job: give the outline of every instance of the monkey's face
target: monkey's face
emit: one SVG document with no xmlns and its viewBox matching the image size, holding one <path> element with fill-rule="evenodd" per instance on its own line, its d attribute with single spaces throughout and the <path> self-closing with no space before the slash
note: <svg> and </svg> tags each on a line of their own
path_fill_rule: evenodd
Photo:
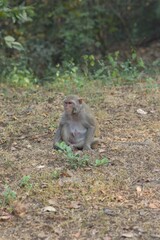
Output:
<svg viewBox="0 0 160 240">
<path fill-rule="evenodd" d="M 64 101 L 64 109 L 65 113 L 72 115 L 73 114 L 77 114 L 81 111 L 82 105 L 82 99 L 75 95 L 69 95 L 71 96 L 67 96 Z"/>
<path fill-rule="evenodd" d="M 75 111 L 74 110 L 75 105 L 73 101 L 69 101 L 65 100 L 64 103 L 64 109 L 67 114 L 71 114 Z"/>
<path fill-rule="evenodd" d="M 68 96 L 64 101 L 64 110 L 66 113 L 71 115 L 72 114 L 76 114 L 80 112 L 81 110 L 82 103 L 82 99 L 78 98 L 80 97 L 74 96 Z"/>
</svg>

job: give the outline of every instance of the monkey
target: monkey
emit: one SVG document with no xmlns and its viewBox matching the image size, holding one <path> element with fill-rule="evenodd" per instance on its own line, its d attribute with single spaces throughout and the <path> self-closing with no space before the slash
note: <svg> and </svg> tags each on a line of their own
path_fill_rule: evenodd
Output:
<svg viewBox="0 0 160 240">
<path fill-rule="evenodd" d="M 96 129 L 96 120 L 89 107 L 83 100 L 83 99 L 76 95 L 70 95 L 65 98 L 63 103 L 64 107 L 64 111 L 61 117 L 59 125 L 57 130 L 56 131 L 53 141 L 53 147 L 58 150 L 59 148 L 56 144 L 61 142 L 63 141 L 73 149 L 84 150 L 92 150 L 99 140 L 95 139 L 94 138 L 94 137 Z"/>
</svg>

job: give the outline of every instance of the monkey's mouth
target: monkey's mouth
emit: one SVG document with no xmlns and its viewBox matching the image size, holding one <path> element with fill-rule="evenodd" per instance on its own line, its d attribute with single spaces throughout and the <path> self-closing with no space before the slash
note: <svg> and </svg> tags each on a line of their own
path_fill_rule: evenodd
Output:
<svg viewBox="0 0 160 240">
<path fill-rule="evenodd" d="M 72 112 L 72 109 L 65 107 L 64 110 L 69 114 L 73 113 Z"/>
</svg>

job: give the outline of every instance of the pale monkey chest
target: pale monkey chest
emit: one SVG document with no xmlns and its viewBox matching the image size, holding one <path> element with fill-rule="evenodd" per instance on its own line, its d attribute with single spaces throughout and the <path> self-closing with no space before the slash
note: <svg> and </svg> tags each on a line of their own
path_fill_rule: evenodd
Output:
<svg viewBox="0 0 160 240">
<path fill-rule="evenodd" d="M 77 122 L 73 121 L 70 121 L 69 124 L 69 131 L 72 137 L 72 138 L 77 139 L 83 139 L 85 137 L 87 129 L 79 122 L 75 121 Z"/>
</svg>

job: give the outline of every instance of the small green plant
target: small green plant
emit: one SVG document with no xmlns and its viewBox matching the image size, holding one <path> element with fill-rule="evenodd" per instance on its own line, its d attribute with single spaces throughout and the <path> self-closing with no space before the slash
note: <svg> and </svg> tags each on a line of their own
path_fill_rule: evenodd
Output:
<svg viewBox="0 0 160 240">
<path fill-rule="evenodd" d="M 51 174 L 52 179 L 59 179 L 60 178 L 60 174 L 61 174 L 59 170 L 54 170 Z"/>
<path fill-rule="evenodd" d="M 12 201 L 16 199 L 16 192 L 11 189 L 7 184 L 5 187 L 4 193 L 3 191 L 2 195 L 4 198 L 2 202 L 3 203 L 5 204 L 3 205 L 9 205 Z"/>
<path fill-rule="evenodd" d="M 89 159 L 87 155 L 81 156 L 79 154 L 75 154 L 74 153 L 70 154 L 67 160 L 68 160 L 69 166 L 73 169 L 75 169 L 85 167 L 89 165 Z"/>
<path fill-rule="evenodd" d="M 31 189 L 32 188 L 32 184 L 30 182 L 31 177 L 28 175 L 24 176 L 23 177 L 20 181 L 20 184 L 19 184 L 21 188 L 24 187 L 29 188 L 27 189 Z"/>
<path fill-rule="evenodd" d="M 67 161 L 69 165 L 72 169 L 76 169 L 80 167 L 84 167 L 88 165 L 89 163 L 89 159 L 87 155 L 80 156 L 79 153 L 74 153 L 71 148 L 72 147 L 68 146 L 63 142 L 60 143 L 56 145 L 61 149 L 59 151 L 64 153 L 66 155 L 67 159 Z"/>
<path fill-rule="evenodd" d="M 66 143 L 62 141 L 62 142 L 56 144 L 56 145 L 59 149 L 60 152 L 64 152 L 64 150 L 67 154 L 71 152 L 72 151 L 71 147 L 66 144 Z"/>
<path fill-rule="evenodd" d="M 15 38 L 11 36 L 6 36 L 5 38 L 4 36 L 4 40 L 6 44 L 9 48 L 13 48 L 19 50 L 20 51 L 24 50 L 23 47 L 19 42 L 15 41 Z"/>
<path fill-rule="evenodd" d="M 102 158 L 104 159 L 96 159 L 95 164 L 96 168 L 97 167 L 108 164 L 109 162 L 110 161 L 106 158 Z"/>
</svg>

